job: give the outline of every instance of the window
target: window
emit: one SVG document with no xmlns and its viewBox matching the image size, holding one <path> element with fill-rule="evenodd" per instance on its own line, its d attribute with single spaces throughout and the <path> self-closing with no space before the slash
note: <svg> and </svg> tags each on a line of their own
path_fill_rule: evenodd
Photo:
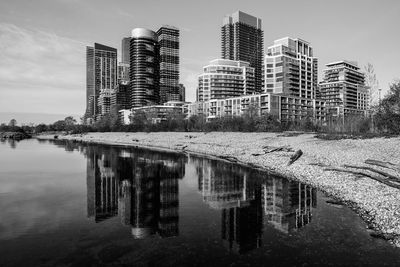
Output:
<svg viewBox="0 0 400 267">
<path fill-rule="evenodd" d="M 154 52 L 152 51 L 154 51 L 154 47 L 152 45 L 146 44 L 145 43 L 146 49 L 146 50 Z"/>
</svg>

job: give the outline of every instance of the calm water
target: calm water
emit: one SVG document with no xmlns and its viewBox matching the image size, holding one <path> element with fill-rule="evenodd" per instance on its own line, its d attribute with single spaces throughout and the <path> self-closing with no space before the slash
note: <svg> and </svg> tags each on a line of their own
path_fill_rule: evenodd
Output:
<svg viewBox="0 0 400 267">
<path fill-rule="evenodd" d="M 257 265 L 261 266 L 320 265 L 363 265 L 378 266 L 383 265 L 400 266 L 400 249 L 393 248 L 384 241 L 370 237 L 366 230 L 366 226 L 356 214 L 344 207 L 326 204 L 327 197 L 309 186 L 229 163 L 194 156 L 122 147 L 82 144 L 58 141 L 54 142 L 27 140 L 16 143 L 0 142 L 0 266 L 102 266 L 106 265 L 123 266 L 227 266 Z"/>
</svg>

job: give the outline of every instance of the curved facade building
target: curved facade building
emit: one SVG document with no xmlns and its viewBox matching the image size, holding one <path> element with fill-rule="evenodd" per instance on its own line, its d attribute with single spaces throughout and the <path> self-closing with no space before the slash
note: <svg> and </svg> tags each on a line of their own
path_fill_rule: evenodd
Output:
<svg viewBox="0 0 400 267">
<path fill-rule="evenodd" d="M 159 91 L 159 51 L 158 38 L 156 33 L 150 30 L 141 28 L 132 29 L 132 34 L 130 42 L 130 76 L 131 100 L 132 108 L 151 105 L 158 104 L 160 100 Z"/>
</svg>

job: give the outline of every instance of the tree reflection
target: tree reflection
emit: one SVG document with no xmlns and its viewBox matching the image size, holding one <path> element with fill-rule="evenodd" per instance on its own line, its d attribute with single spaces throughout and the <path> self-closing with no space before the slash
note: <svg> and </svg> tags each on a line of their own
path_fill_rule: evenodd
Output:
<svg viewBox="0 0 400 267">
<path fill-rule="evenodd" d="M 10 148 L 15 149 L 17 145 L 17 142 L 19 142 L 11 138 L 8 139 L 8 143 L 10 147 Z"/>
</svg>

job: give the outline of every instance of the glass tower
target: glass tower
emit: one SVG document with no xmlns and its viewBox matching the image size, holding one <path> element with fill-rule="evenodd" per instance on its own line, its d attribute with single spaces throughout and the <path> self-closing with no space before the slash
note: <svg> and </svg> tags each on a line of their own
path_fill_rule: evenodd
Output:
<svg viewBox="0 0 400 267">
<path fill-rule="evenodd" d="M 172 26 L 163 25 L 157 32 L 159 45 L 160 49 L 160 103 L 162 104 L 169 101 L 179 101 L 180 97 L 179 92 L 179 29 Z"/>
<path fill-rule="evenodd" d="M 86 99 L 87 105 L 86 109 L 85 120 L 89 119 L 96 120 L 96 118 L 101 112 L 98 102 L 101 92 L 109 93 L 115 86 L 117 82 L 117 49 L 100 44 L 95 43 L 93 47 L 88 46 L 86 49 L 86 70 L 87 74 L 86 76 L 87 80 L 86 85 Z"/>
<path fill-rule="evenodd" d="M 132 34 L 130 42 L 130 77 L 131 99 L 131 107 L 133 108 L 158 104 L 160 100 L 159 89 L 160 65 L 159 61 L 160 59 L 158 39 L 157 34 L 153 31 L 142 28 L 137 28 L 132 30 Z"/>
</svg>

